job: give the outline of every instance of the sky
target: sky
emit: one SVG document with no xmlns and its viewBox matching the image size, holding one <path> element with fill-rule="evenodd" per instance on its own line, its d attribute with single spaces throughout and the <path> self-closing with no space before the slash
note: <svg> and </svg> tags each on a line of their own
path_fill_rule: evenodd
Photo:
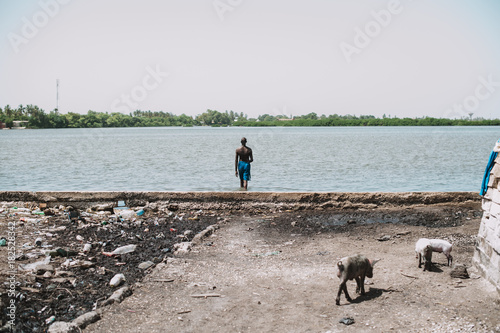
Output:
<svg viewBox="0 0 500 333">
<path fill-rule="evenodd" d="M 61 113 L 74 112 L 84 114 L 89 111 L 129 113 L 138 110 L 161 111 L 196 116 L 208 110 L 232 111 L 254 117 L 265 114 L 295 116 L 313 112 L 319 115 L 365 115 L 401 117 L 476 118 L 500 118 L 500 1 L 494 0 L 244 0 L 0 0 L 0 107 L 35 104 L 48 112 L 58 107 Z"/>
</svg>

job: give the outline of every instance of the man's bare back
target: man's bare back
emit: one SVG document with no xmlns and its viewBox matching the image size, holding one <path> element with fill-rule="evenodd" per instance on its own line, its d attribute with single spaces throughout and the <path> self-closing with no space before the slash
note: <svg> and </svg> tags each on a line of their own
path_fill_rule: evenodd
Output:
<svg viewBox="0 0 500 333">
<path fill-rule="evenodd" d="M 252 155 L 252 151 L 251 148 L 244 146 L 237 148 L 236 150 L 236 154 L 239 158 L 239 160 L 249 163 L 250 163 L 254 160 L 251 160 Z"/>
</svg>

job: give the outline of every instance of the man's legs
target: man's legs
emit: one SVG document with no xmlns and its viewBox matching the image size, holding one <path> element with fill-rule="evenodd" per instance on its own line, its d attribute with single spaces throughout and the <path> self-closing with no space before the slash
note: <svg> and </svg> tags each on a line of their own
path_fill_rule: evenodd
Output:
<svg viewBox="0 0 500 333">
<path fill-rule="evenodd" d="M 249 177 L 249 168 L 250 166 L 248 164 L 248 170 L 245 169 L 247 168 L 238 167 L 240 182 L 240 188 L 245 188 L 243 189 L 247 190 L 248 184 L 248 180 L 245 178 Z M 248 176 L 247 174 L 248 171 Z"/>
</svg>

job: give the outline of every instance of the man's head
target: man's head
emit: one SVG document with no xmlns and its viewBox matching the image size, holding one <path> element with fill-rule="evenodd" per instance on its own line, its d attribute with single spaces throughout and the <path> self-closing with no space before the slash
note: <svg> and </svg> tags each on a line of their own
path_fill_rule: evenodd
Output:
<svg viewBox="0 0 500 333">
<path fill-rule="evenodd" d="M 244 145 L 246 145 L 247 140 L 244 136 L 241 140 L 241 144 Z"/>
</svg>

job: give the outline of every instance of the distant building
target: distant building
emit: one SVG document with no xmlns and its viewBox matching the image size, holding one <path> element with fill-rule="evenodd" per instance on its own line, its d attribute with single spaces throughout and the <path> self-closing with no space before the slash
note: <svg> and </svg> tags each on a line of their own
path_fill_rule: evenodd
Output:
<svg viewBox="0 0 500 333">
<path fill-rule="evenodd" d="M 6 123 L 0 122 L 0 129 L 4 129 L 6 127 Z"/>
<path fill-rule="evenodd" d="M 13 125 L 12 129 L 25 129 L 28 125 L 28 121 L 13 121 Z"/>
</svg>

